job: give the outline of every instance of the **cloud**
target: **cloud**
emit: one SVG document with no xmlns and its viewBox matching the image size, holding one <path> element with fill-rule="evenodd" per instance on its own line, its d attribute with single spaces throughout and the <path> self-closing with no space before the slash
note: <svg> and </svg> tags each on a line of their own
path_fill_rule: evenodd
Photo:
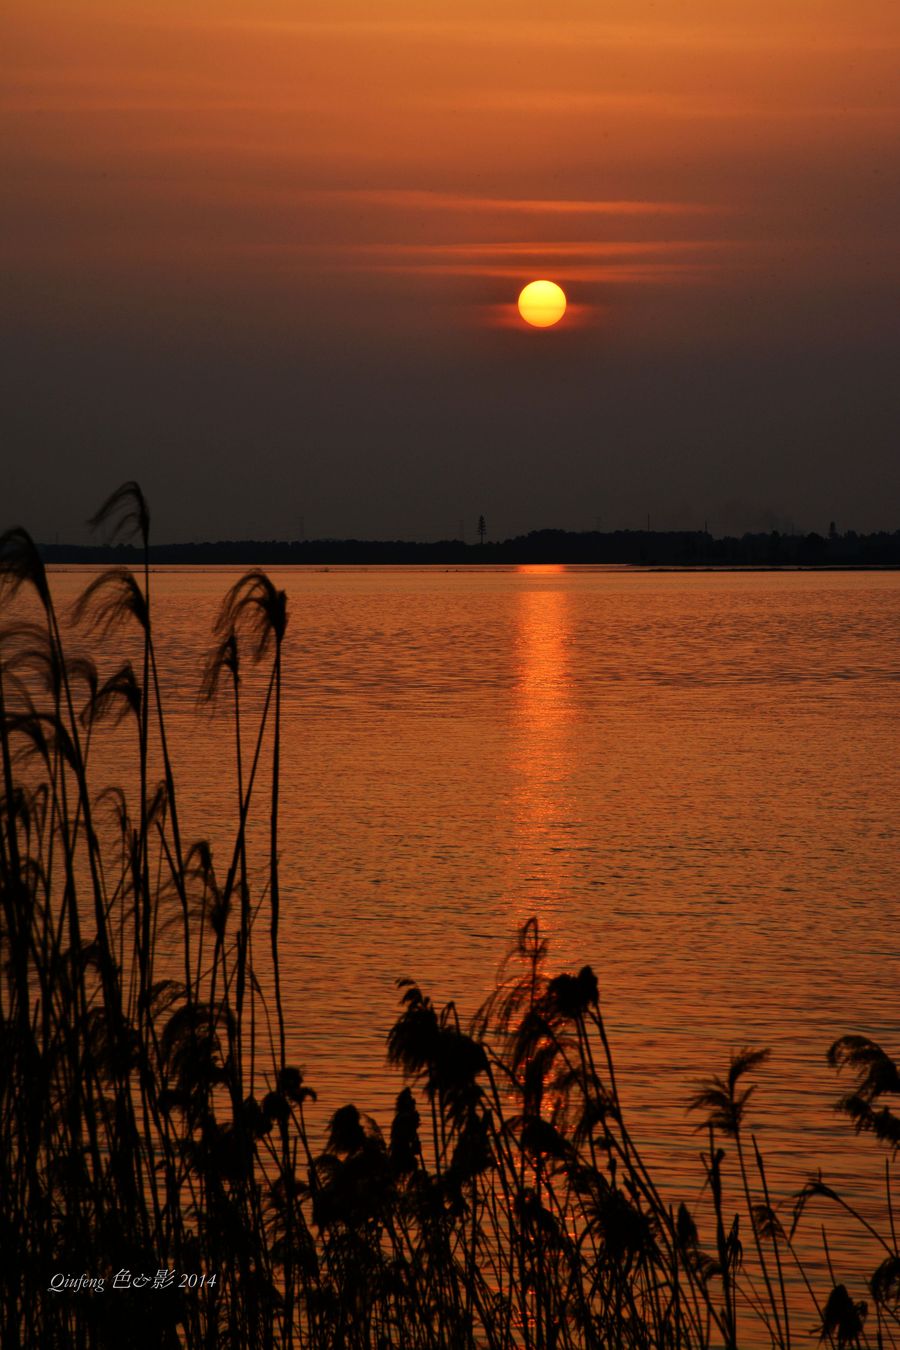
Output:
<svg viewBox="0 0 900 1350">
<path fill-rule="evenodd" d="M 557 281 L 620 284 L 670 284 L 699 278 L 720 268 L 721 256 L 744 248 L 738 241 L 714 240 L 679 240 L 579 242 L 553 240 L 450 243 L 350 243 L 341 245 L 280 243 L 248 246 L 245 253 L 266 257 L 269 263 L 279 260 L 293 271 L 404 275 L 424 277 L 464 277 L 520 280 L 527 273 L 550 272 Z"/>
<path fill-rule="evenodd" d="M 705 203 L 652 200 L 514 198 L 491 196 L 476 196 L 421 189 L 383 188 L 319 189 L 306 195 L 324 202 L 378 206 L 400 210 L 529 215 L 641 216 L 709 214 L 722 209 Z"/>
<path fill-rule="evenodd" d="M 900 47 L 897 31 L 866 29 L 859 16 L 842 13 L 841 6 L 817 0 L 815 13 L 792 13 L 781 4 L 749 15 L 744 4 L 729 16 L 721 2 L 713 19 L 699 13 L 693 20 L 683 13 L 675 20 L 664 19 L 657 10 L 638 17 L 633 4 L 620 6 L 621 20 L 561 14 L 556 7 L 545 17 L 485 17 L 482 10 L 422 18 L 420 12 L 402 13 L 402 8 L 373 17 L 370 12 L 349 8 L 335 18 L 331 7 L 320 16 L 263 14 L 167 15 L 154 21 L 145 15 L 131 21 L 140 27 L 181 28 L 314 39 L 356 40 L 367 44 L 376 39 L 396 42 L 444 44 L 450 42 L 469 47 L 564 49 L 609 48 L 632 49 L 647 45 L 684 52 L 770 52 L 802 46 L 820 52 L 882 52 Z"/>
</svg>

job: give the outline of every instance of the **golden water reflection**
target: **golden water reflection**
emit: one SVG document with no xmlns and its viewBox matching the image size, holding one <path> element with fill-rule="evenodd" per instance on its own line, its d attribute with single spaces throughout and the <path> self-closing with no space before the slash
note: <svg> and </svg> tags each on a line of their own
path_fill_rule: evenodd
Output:
<svg viewBox="0 0 900 1350">
<path fill-rule="evenodd" d="M 450 573 L 435 569 L 295 570 L 278 575 L 291 600 L 285 666 L 282 853 L 283 953 L 290 1053 L 319 1093 L 316 1128 L 348 1100 L 389 1121 L 399 1081 L 384 1066 L 384 1037 L 397 1011 L 396 977 L 413 976 L 436 998 L 473 1013 L 490 989 L 515 927 L 535 913 L 551 941 L 550 974 L 589 962 L 597 969 L 626 1112 L 637 1119 L 645 1154 L 677 1196 L 693 1203 L 703 1180 L 685 1100 L 696 1079 L 721 1070 L 737 1045 L 772 1046 L 752 1111 L 779 1199 L 818 1165 L 874 1214 L 883 1203 L 882 1156 L 860 1144 L 832 1109 L 838 1085 L 823 1050 L 841 1032 L 861 1031 L 896 1046 L 899 956 L 887 937 L 900 923 L 896 629 L 900 610 L 900 574 L 671 574 L 535 567 Z M 217 608 L 234 572 L 159 571 L 154 578 L 160 661 L 186 838 L 209 838 L 219 857 L 232 821 L 231 727 L 226 718 L 197 718 L 196 691 Z M 119 747 L 104 734 L 91 749 L 97 784 L 122 781 Z M 53 588 L 64 608 L 85 583 L 82 575 L 55 574 Z M 131 653 L 116 640 L 101 653 L 104 677 Z M 266 863 L 267 838 L 254 839 L 254 857 Z"/>
<path fill-rule="evenodd" d="M 510 901 L 522 904 L 522 919 L 535 912 L 545 917 L 557 907 L 562 890 L 560 837 L 571 826 L 575 805 L 573 801 L 574 725 L 571 676 L 572 592 L 560 583 L 561 565 L 525 565 L 518 569 L 524 580 L 515 602 L 515 677 L 509 759 L 510 819 L 516 840 L 511 853 L 516 863 L 510 881 Z"/>
</svg>

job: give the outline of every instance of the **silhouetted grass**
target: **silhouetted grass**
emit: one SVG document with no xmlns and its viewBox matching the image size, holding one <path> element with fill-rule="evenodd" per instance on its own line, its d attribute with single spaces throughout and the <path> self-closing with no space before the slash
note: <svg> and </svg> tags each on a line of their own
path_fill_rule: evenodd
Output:
<svg viewBox="0 0 900 1350">
<path fill-rule="evenodd" d="M 885 1222 L 880 1230 L 819 1176 L 807 1182 L 786 1209 L 772 1201 L 763 1158 L 747 1122 L 748 1080 L 767 1052 L 743 1049 L 720 1076 L 698 1085 L 691 1106 L 702 1114 L 707 1205 L 692 1214 L 651 1171 L 623 1112 L 595 972 L 549 974 L 547 945 L 535 919 L 524 925 L 493 992 L 471 1025 L 462 1026 L 453 1003 L 438 1009 L 416 983 L 401 981 L 401 1011 L 388 1039 L 388 1058 L 405 1079 L 388 1132 L 352 1104 L 333 1113 L 324 1142 L 314 1142 L 304 1116 L 311 1090 L 289 1062 L 279 972 L 278 792 L 286 599 L 259 570 L 240 578 L 223 601 L 201 690 L 231 711 L 236 771 L 233 838 L 220 861 L 206 841 L 183 838 L 154 642 L 150 575 L 115 568 L 91 581 L 75 610 L 89 638 L 111 642 L 121 627 L 136 633 L 141 653 L 103 681 L 89 658 L 68 656 L 43 566 L 27 533 L 12 530 L 0 539 L 0 601 L 30 587 L 42 622 L 10 624 L 0 632 L 0 958 L 0 1330 L 3 1347 L 176 1346 L 534 1350 L 765 1345 L 787 1350 L 814 1335 L 834 1347 L 899 1344 L 900 1260 L 891 1194 L 891 1168 L 900 1140 L 898 1067 L 877 1045 L 860 1037 L 843 1037 L 829 1051 L 833 1066 L 857 1071 L 858 1084 L 839 1104 L 856 1126 L 887 1145 Z M 828 1279 L 805 1268 L 794 1239 L 812 1199 L 823 1199 L 881 1253 L 864 1301 L 851 1293 L 822 1232 Z M 131 730 L 135 793 L 94 779 L 91 749 L 107 723 Z M 138 486 L 126 483 L 101 509 L 94 522 L 148 546 L 149 514 Z M 119 1270 L 205 1275 L 203 1287 L 112 1291 L 112 1276 Z M 108 1280 L 104 1294 L 49 1290 L 54 1273 L 84 1273 Z M 251 847 L 251 818 L 268 827 L 262 880 Z M 249 700 L 241 678 L 247 661 L 261 670 Z M 737 1188 L 729 1191 L 727 1156 L 737 1162 Z"/>
</svg>

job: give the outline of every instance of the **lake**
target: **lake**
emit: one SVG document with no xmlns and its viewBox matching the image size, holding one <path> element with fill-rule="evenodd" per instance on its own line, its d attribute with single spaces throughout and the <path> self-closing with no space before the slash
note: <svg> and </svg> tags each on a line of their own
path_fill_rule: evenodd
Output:
<svg viewBox="0 0 900 1350">
<path fill-rule="evenodd" d="M 350 1099 L 387 1126 L 400 1081 L 385 1065 L 384 1038 L 397 1006 L 396 977 L 414 976 L 434 998 L 472 1014 L 486 994 L 518 924 L 536 914 L 551 940 L 555 969 L 594 964 L 635 1134 L 666 1167 L 667 1183 L 686 1198 L 700 1192 L 700 1143 L 684 1104 L 697 1077 L 727 1069 L 728 1054 L 747 1044 L 773 1047 L 751 1108 L 780 1195 L 818 1166 L 874 1207 L 882 1194 L 883 1154 L 873 1140 L 857 1141 L 832 1106 L 844 1085 L 825 1064 L 825 1049 L 842 1032 L 862 1032 L 900 1052 L 900 853 L 898 849 L 900 573 L 688 572 L 604 568 L 522 569 L 293 569 L 271 574 L 288 595 L 282 819 L 283 961 L 291 1053 L 319 1094 L 319 1119 Z M 228 718 L 197 712 L 196 691 L 218 604 L 238 571 L 154 571 L 155 626 L 187 833 L 216 840 L 234 817 L 235 784 Z M 53 572 L 54 594 L 65 602 L 90 578 L 85 568 Z M 117 637 L 107 640 L 110 668 L 124 647 Z"/>
</svg>

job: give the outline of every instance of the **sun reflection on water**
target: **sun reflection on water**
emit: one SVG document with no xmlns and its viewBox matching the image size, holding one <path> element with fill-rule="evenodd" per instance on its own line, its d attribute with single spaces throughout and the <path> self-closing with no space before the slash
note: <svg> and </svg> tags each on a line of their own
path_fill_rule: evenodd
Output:
<svg viewBox="0 0 900 1350">
<path fill-rule="evenodd" d="M 556 579 L 565 569 L 560 565 L 527 565 L 518 569 L 524 580 L 516 601 L 515 674 L 509 771 L 511 789 L 510 816 L 515 838 L 514 867 L 507 894 L 516 901 L 527 895 L 522 913 L 552 914 L 561 903 L 563 887 L 560 839 L 572 825 L 576 807 L 572 797 L 573 713 L 570 655 L 572 616 L 570 590 Z"/>
</svg>

